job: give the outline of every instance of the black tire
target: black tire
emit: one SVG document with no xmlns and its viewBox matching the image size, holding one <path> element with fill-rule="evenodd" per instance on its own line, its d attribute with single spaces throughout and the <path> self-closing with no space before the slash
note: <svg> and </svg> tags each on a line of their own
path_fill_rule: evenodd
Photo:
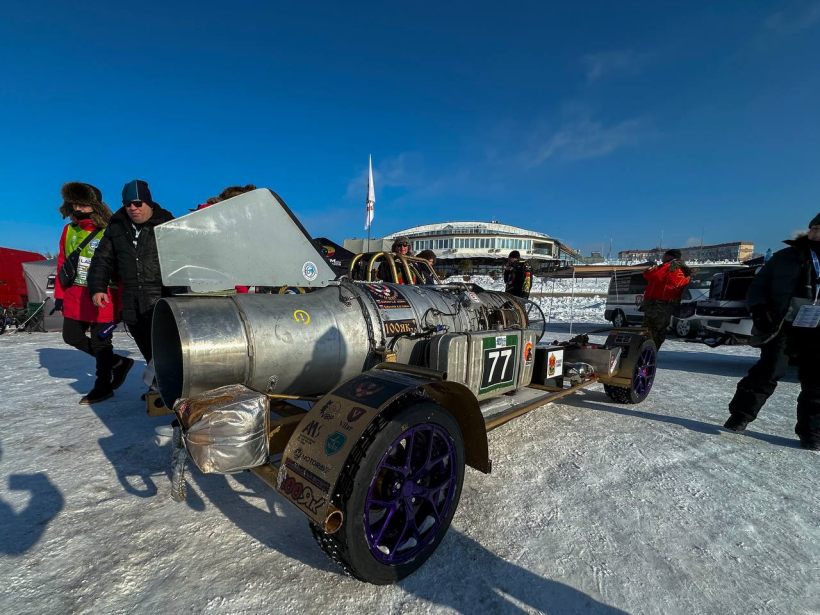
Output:
<svg viewBox="0 0 820 615">
<path fill-rule="evenodd" d="M 690 319 L 679 319 L 675 318 L 672 327 L 677 337 L 682 338 L 691 339 L 697 336 L 697 328 Z"/>
<path fill-rule="evenodd" d="M 362 581 L 382 585 L 395 583 L 417 570 L 433 554 L 449 527 L 459 501 L 464 475 L 464 446 L 462 434 L 457 421 L 442 406 L 427 400 L 417 400 L 392 412 L 381 415 L 367 428 L 348 458 L 334 494 L 333 503 L 344 515 L 343 525 L 335 534 L 329 534 L 311 521 L 311 530 L 319 546 L 348 574 Z M 383 460 L 399 437 L 413 427 L 431 424 L 436 425 L 448 434 L 455 451 L 455 489 L 452 493 L 449 506 L 435 533 L 424 538 L 427 543 L 413 558 L 395 565 L 389 565 L 377 560 L 372 552 L 366 535 L 365 518 L 366 504 L 371 485 L 376 485 L 384 476 L 376 474 Z"/>
<path fill-rule="evenodd" d="M 653 340 L 649 339 L 644 341 L 638 349 L 637 354 L 639 358 L 643 357 L 645 353 L 651 354 L 651 373 L 647 384 L 645 377 L 637 377 L 640 371 L 647 367 L 641 364 L 640 359 L 635 365 L 631 375 L 630 373 L 631 383 L 630 387 L 621 387 L 605 384 L 604 387 L 605 394 L 617 403 L 628 404 L 635 404 L 640 403 L 646 399 L 654 383 L 655 374 L 657 362 L 657 349 Z M 636 384 L 641 389 L 636 391 Z M 642 381 L 645 386 L 641 386 Z"/>
<path fill-rule="evenodd" d="M 3 318 L 0 318 L 0 335 L 2 335 L 6 330 L 7 326 L 7 322 L 5 317 L 1 317 Z"/>
<path fill-rule="evenodd" d="M 613 314 L 611 320 L 613 326 L 617 328 L 628 327 L 629 325 L 628 321 L 626 316 L 622 310 L 616 310 Z"/>
</svg>

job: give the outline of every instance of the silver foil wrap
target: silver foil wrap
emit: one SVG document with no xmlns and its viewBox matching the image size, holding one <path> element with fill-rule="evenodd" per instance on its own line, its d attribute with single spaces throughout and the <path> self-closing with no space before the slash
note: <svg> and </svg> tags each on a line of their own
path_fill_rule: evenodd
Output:
<svg viewBox="0 0 820 615">
<path fill-rule="evenodd" d="M 269 417 L 267 397 L 242 385 L 228 385 L 197 395 L 178 404 L 177 413 L 192 421 L 184 434 L 185 445 L 191 458 L 202 472 L 226 474 L 237 472 L 267 463 L 269 455 L 268 444 Z"/>
</svg>

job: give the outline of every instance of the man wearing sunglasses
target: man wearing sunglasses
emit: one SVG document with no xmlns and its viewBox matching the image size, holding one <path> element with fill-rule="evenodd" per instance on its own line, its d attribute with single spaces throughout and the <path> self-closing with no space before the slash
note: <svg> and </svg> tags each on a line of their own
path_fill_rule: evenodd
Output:
<svg viewBox="0 0 820 615">
<path fill-rule="evenodd" d="M 162 284 L 154 227 L 173 219 L 172 214 L 153 201 L 147 182 L 140 180 L 133 180 L 125 184 L 122 193 L 123 207 L 112 215 L 108 228 L 93 257 L 87 279 L 90 295 L 95 306 L 102 308 L 108 300 L 105 290 L 109 280 L 118 277 L 122 287 L 122 318 L 147 363 L 152 360 L 151 327 L 154 307 L 160 298 L 168 294 Z"/>
</svg>

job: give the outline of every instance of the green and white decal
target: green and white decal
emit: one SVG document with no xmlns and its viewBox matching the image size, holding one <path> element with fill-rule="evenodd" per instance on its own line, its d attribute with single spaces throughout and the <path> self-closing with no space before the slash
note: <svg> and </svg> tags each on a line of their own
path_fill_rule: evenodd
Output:
<svg viewBox="0 0 820 615">
<path fill-rule="evenodd" d="M 505 387 L 514 386 L 516 377 L 520 343 L 518 334 L 507 334 L 487 337 L 482 340 L 483 346 L 483 370 L 480 387 L 478 393 L 480 395 Z"/>
</svg>

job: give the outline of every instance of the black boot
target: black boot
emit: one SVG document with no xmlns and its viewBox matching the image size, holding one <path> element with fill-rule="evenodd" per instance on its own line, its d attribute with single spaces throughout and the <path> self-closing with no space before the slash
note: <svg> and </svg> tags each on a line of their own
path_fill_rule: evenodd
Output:
<svg viewBox="0 0 820 615">
<path fill-rule="evenodd" d="M 726 429 L 738 433 L 742 433 L 746 428 L 750 421 L 735 415 L 731 415 L 729 419 L 725 422 L 724 427 Z"/>
<path fill-rule="evenodd" d="M 111 386 L 112 390 L 115 390 L 121 386 L 124 382 L 128 373 L 134 364 L 134 360 L 126 357 L 117 356 L 117 360 L 113 366 Z"/>
<path fill-rule="evenodd" d="M 109 388 L 102 389 L 95 386 L 88 394 L 81 398 L 80 405 L 89 405 L 101 402 L 110 398 L 114 395 L 113 391 Z"/>
<path fill-rule="evenodd" d="M 801 448 L 813 451 L 820 451 L 820 438 L 800 438 L 800 444 Z"/>
</svg>

